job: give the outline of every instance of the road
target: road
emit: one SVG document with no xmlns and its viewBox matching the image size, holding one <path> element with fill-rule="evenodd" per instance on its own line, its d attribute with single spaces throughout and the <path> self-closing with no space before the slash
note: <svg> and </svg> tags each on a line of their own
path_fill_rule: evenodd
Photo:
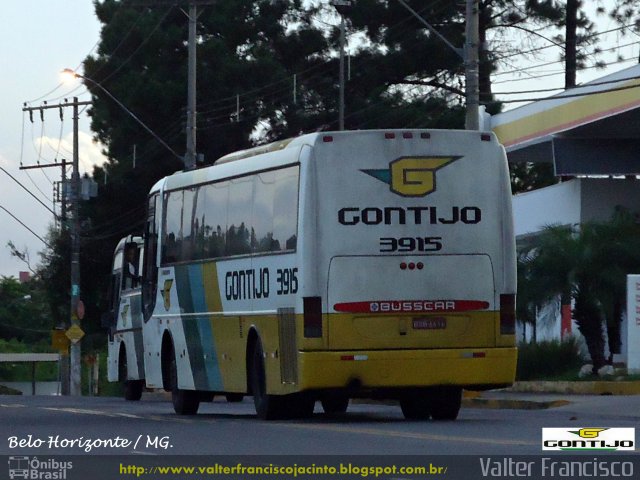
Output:
<svg viewBox="0 0 640 480">
<path fill-rule="evenodd" d="M 568 405 L 542 410 L 463 408 L 457 422 L 405 421 L 398 406 L 379 404 L 350 404 L 348 414 L 331 416 L 322 413 L 319 403 L 312 419 L 267 422 L 256 419 L 251 397 L 235 405 L 218 398 L 212 403 L 203 403 L 197 416 L 181 417 L 174 414 L 170 403 L 160 395 L 145 394 L 141 402 L 129 402 L 116 398 L 92 398 L 0 396 L 0 455 L 65 454 L 88 454 L 205 455 L 398 455 L 453 454 L 498 455 L 540 454 L 541 427 L 636 427 L 640 419 L 640 396 L 553 396 L 570 400 Z M 63 444 L 75 439 L 96 444 Z M 111 444 L 106 446 L 99 441 L 110 440 Z"/>
</svg>

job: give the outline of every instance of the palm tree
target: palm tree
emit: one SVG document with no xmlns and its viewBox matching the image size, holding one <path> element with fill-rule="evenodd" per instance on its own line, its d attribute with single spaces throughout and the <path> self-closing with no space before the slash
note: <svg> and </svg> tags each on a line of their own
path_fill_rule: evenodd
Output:
<svg viewBox="0 0 640 480">
<path fill-rule="evenodd" d="M 563 304 L 569 304 L 573 298 L 573 316 L 586 342 L 595 372 L 607 363 L 604 352 L 603 320 L 607 325 L 610 352 L 620 353 L 620 325 L 626 292 L 626 274 L 640 271 L 640 229 L 631 213 L 621 209 L 616 211 L 611 221 L 604 223 L 588 222 L 576 229 L 566 226 L 547 226 L 520 249 L 521 267 L 526 270 L 518 276 L 525 281 L 519 285 L 519 294 L 522 298 L 519 311 L 525 314 L 524 319 L 530 319 L 531 309 L 543 305 L 560 296 Z"/>
</svg>

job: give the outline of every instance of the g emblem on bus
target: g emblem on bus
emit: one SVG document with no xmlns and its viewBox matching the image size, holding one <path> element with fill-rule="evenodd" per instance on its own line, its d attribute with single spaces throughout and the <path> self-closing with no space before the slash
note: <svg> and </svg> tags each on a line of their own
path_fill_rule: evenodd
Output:
<svg viewBox="0 0 640 480">
<path fill-rule="evenodd" d="M 167 279 L 164 283 L 164 287 L 161 291 L 161 293 L 163 297 L 164 303 L 164 307 L 166 311 L 169 311 L 171 307 L 171 303 L 170 296 L 171 288 L 173 283 L 173 279 Z"/>
<path fill-rule="evenodd" d="M 365 173 L 389 185 L 392 192 L 405 197 L 421 197 L 429 194 L 436 190 L 436 176 L 435 172 L 461 157 L 459 156 L 434 156 L 432 157 L 404 157 L 397 159 L 390 163 L 388 170 L 384 169 L 375 169 L 361 170 Z"/>
</svg>

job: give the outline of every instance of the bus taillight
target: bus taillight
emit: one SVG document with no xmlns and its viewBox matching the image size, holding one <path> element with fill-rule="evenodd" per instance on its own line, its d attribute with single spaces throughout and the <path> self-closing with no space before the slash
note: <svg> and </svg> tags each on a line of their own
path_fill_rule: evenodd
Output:
<svg viewBox="0 0 640 480">
<path fill-rule="evenodd" d="M 515 294 L 500 294 L 500 335 L 511 335 L 515 334 L 515 322 L 516 318 L 515 307 Z"/>
<path fill-rule="evenodd" d="M 322 304 L 321 297 L 303 297 L 303 313 L 304 335 L 307 338 L 322 338 Z"/>
</svg>

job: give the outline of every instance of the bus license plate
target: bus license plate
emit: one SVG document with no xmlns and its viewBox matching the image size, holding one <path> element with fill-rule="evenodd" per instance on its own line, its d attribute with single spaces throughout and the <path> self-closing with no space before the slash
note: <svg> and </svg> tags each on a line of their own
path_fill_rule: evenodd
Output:
<svg viewBox="0 0 640 480">
<path fill-rule="evenodd" d="M 443 317 L 433 317 L 429 318 L 413 318 L 413 329 L 435 330 L 440 329 L 446 329 L 447 325 L 447 320 Z"/>
</svg>

